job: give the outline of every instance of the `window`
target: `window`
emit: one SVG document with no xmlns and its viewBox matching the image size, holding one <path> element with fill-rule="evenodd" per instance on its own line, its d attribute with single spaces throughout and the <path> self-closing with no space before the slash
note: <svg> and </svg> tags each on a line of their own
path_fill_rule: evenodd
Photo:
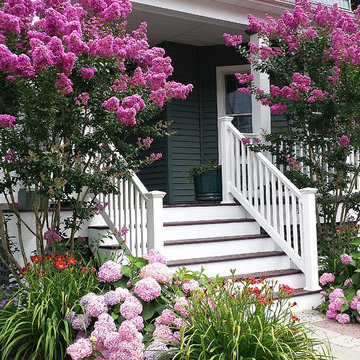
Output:
<svg viewBox="0 0 360 360">
<path fill-rule="evenodd" d="M 234 117 L 233 124 L 241 133 L 252 133 L 252 99 L 251 95 L 247 95 L 239 92 L 237 90 L 239 86 L 238 82 L 234 74 L 236 72 L 250 72 L 250 65 L 242 65 L 238 66 L 217 67 L 217 93 L 218 117 L 226 115 Z"/>
</svg>

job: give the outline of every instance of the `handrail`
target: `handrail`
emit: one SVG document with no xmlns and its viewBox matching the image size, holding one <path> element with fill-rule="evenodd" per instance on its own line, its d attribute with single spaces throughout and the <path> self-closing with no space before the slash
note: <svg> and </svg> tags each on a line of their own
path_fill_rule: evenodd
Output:
<svg viewBox="0 0 360 360">
<path fill-rule="evenodd" d="M 221 160 L 223 176 L 223 202 L 232 202 L 234 197 L 239 202 L 289 257 L 297 267 L 305 273 L 307 289 L 318 289 L 316 224 L 315 217 L 315 197 L 316 189 L 304 189 L 300 190 L 278 169 L 262 154 L 249 149 L 247 138 L 233 126 L 231 117 L 221 117 L 219 121 L 219 134 L 221 153 Z"/>
</svg>

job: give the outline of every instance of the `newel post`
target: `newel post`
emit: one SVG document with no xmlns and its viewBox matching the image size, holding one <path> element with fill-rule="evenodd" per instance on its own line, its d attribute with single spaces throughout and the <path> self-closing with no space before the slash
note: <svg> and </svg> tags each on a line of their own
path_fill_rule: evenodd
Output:
<svg viewBox="0 0 360 360">
<path fill-rule="evenodd" d="M 229 178 L 230 180 L 230 157 L 229 155 L 231 150 L 230 147 L 230 142 L 228 138 L 228 125 L 230 125 L 234 117 L 227 116 L 223 116 L 218 119 L 219 143 L 219 158 L 222 169 L 222 203 L 232 203 L 234 202 L 233 198 L 230 193 Z"/>
<path fill-rule="evenodd" d="M 315 195 L 318 189 L 312 188 L 305 188 L 300 190 L 302 196 L 303 204 L 302 223 L 303 243 L 302 241 L 303 250 L 303 254 L 305 265 L 305 271 L 306 283 L 305 290 L 317 290 L 321 289 L 319 285 L 318 270 L 318 259 L 317 240 L 316 217 L 316 202 Z"/>
<path fill-rule="evenodd" d="M 146 194 L 147 200 L 147 250 L 155 249 L 162 253 L 163 253 L 164 240 L 163 235 L 163 199 L 166 194 L 165 192 L 157 191 L 152 191 Z"/>
</svg>

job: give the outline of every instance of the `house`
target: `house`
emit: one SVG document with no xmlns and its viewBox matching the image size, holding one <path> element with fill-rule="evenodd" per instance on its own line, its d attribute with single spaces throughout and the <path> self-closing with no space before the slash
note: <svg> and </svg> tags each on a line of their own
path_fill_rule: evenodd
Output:
<svg viewBox="0 0 360 360">
<path fill-rule="evenodd" d="M 235 50 L 224 45 L 223 33 L 242 34 L 244 41 L 259 42 L 257 36 L 246 34 L 248 12 L 263 18 L 266 12 L 275 17 L 293 6 L 293 2 L 285 0 L 250 0 L 246 2 L 238 0 L 133 0 L 133 12 L 128 18 L 128 27 L 135 29 L 143 20 L 148 23 L 150 43 L 164 48 L 173 61 L 175 80 L 194 84 L 194 90 L 185 102 L 175 101 L 168 105 L 160 117 L 165 120 L 174 122 L 171 129 L 175 135 L 153 143 L 151 151 L 163 153 L 163 158 L 131 179 L 119 183 L 120 195 L 103 196 L 99 201 L 108 203 L 108 207 L 78 235 L 97 238 L 99 233 L 126 226 L 129 230 L 125 237 L 126 245 L 133 254 L 140 255 L 153 247 L 167 255 L 171 267 L 185 266 L 191 270 L 199 270 L 204 265 L 206 275 L 230 275 L 230 269 L 235 269 L 238 276 L 267 276 L 294 287 L 302 298 L 302 308 L 315 306 L 322 300 L 319 294 L 315 214 L 315 189 L 297 189 L 264 155 L 251 152 L 242 141 L 245 132 L 247 137 L 260 137 L 262 130 L 273 131 L 288 124 L 282 117 L 270 116 L 270 111 L 251 98 L 233 98 L 236 87 L 232 73 L 253 71 L 245 58 L 240 57 Z M 187 181 L 187 168 L 208 160 L 218 161 L 222 166 L 223 204 L 199 204 L 195 202 L 192 184 Z M 269 78 L 264 74 L 254 73 L 255 81 L 263 90 L 269 88 Z M 118 243 L 109 241 L 99 247 L 110 252 Z M 343 1 L 344 7 L 350 3 Z"/>
<path fill-rule="evenodd" d="M 184 266 L 192 270 L 199 270 L 203 266 L 207 275 L 230 275 L 230 269 L 236 269 L 236 274 L 266 276 L 295 287 L 301 298 L 301 308 L 311 307 L 320 303 L 318 276 L 315 213 L 315 189 L 297 189 L 264 155 L 250 152 L 242 140 L 245 132 L 247 137 L 260 137 L 263 130 L 270 132 L 289 125 L 283 117 L 270 115 L 269 109 L 261 105 L 253 99 L 241 97 L 233 98 L 236 86 L 233 73 L 238 72 L 252 72 L 250 64 L 233 49 L 224 45 L 222 33 L 241 34 L 245 42 L 259 43 L 257 36 L 246 34 L 248 12 L 263 19 L 266 13 L 277 18 L 284 10 L 293 8 L 293 1 L 263 0 L 250 0 L 246 2 L 238 0 L 133 0 L 133 13 L 128 18 L 128 28 L 135 28 L 142 21 L 147 21 L 150 44 L 162 46 L 172 59 L 175 70 L 173 75 L 176 80 L 194 85 L 194 89 L 185 102 L 174 101 L 167 106 L 159 118 L 174 122 L 171 128 L 177 134 L 153 143 L 152 151 L 163 152 L 163 158 L 151 166 L 142 170 L 132 183 L 121 183 L 123 197 L 118 199 L 104 198 L 109 204 L 105 217 L 109 226 L 119 226 L 125 224 L 130 230 L 126 237 L 126 243 L 132 252 L 141 254 L 145 246 L 142 240 L 147 236 L 147 247 L 159 249 L 167 255 L 171 267 Z M 213 159 L 222 165 L 223 197 L 222 204 L 200 204 L 195 202 L 193 186 L 187 179 L 188 167 Z M 253 72 L 257 85 L 265 90 L 270 87 L 268 75 Z M 133 204 L 132 208 L 119 204 L 127 197 Z M 147 234 L 138 219 L 147 217 Z M 349 1 L 341 1 L 340 7 L 350 9 Z"/>
</svg>

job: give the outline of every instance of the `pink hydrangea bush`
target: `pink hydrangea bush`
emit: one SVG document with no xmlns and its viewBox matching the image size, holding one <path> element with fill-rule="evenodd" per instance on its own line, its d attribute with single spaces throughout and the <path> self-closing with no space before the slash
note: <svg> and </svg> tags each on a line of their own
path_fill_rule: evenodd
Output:
<svg viewBox="0 0 360 360">
<path fill-rule="evenodd" d="M 165 258 L 158 251 L 153 250 L 139 259 L 127 254 L 128 264 L 118 264 L 113 261 L 108 261 L 101 266 L 98 272 L 98 279 L 110 289 L 103 294 L 88 293 L 84 295 L 80 301 L 81 306 L 77 313 L 73 311 L 66 316 L 74 329 L 79 331 L 76 342 L 66 349 L 72 360 L 88 359 L 93 356 L 97 359 L 103 358 L 109 360 L 125 359 L 140 360 L 147 360 L 156 359 L 161 355 L 171 354 L 171 348 L 180 341 L 180 330 L 183 324 L 182 316 L 187 316 L 187 301 L 185 297 L 200 287 L 198 281 L 202 274 L 197 272 L 189 272 L 184 269 L 176 274 L 173 281 L 173 271 L 167 267 Z M 166 308 L 173 300 L 174 304 L 173 309 Z M 152 344 L 145 348 L 145 343 L 149 343 L 150 339 Z"/>
<path fill-rule="evenodd" d="M 327 318 L 336 320 L 339 324 L 345 324 L 351 322 L 359 322 L 360 318 L 360 273 L 356 271 L 360 268 L 358 257 L 358 253 L 356 253 L 351 256 L 345 253 L 343 253 L 335 262 L 336 273 L 325 273 L 321 275 L 320 280 L 323 290 L 321 293 L 324 297 L 324 301 L 321 305 L 321 310 L 327 313 L 326 314 Z M 356 239 L 352 243 L 357 246 L 358 240 Z"/>
</svg>

